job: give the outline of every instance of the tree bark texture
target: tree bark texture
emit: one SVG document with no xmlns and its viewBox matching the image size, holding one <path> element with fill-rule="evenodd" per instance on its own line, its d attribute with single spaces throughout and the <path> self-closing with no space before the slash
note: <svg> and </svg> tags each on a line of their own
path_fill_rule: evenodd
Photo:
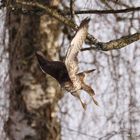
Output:
<svg viewBox="0 0 140 140">
<path fill-rule="evenodd" d="M 60 33 L 59 26 L 60 26 L 56 20 L 47 15 L 42 16 L 28 15 L 15 14 L 7 9 L 6 25 L 8 29 L 9 35 L 9 45 L 8 49 L 9 53 L 9 65 L 10 87 L 10 101 L 9 118 L 5 125 L 5 129 L 8 135 L 10 140 L 60 140 L 60 133 L 61 131 L 60 124 L 57 117 L 58 107 L 58 102 L 62 96 L 62 93 L 59 86 L 57 82 L 49 76 L 44 75 L 39 67 L 36 59 L 34 54 L 35 48 L 39 49 L 47 55 L 48 59 L 57 60 L 59 59 L 58 50 L 59 52 L 58 39 Z M 59 3 L 59 1 L 54 1 L 53 3 L 56 7 Z"/>
</svg>

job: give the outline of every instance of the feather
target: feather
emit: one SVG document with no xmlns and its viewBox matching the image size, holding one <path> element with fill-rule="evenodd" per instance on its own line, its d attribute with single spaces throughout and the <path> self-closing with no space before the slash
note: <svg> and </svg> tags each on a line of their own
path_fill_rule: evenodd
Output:
<svg viewBox="0 0 140 140">
<path fill-rule="evenodd" d="M 78 61 L 77 56 L 79 52 L 80 51 L 88 33 L 88 26 L 89 20 L 90 19 L 86 18 L 81 23 L 74 37 L 71 42 L 66 55 L 65 63 L 64 63 L 60 61 L 51 61 L 47 60 L 45 56 L 40 52 L 36 52 L 36 55 L 40 66 L 43 71 L 44 72 L 50 75 L 56 79 L 61 85 L 63 87 L 73 95 L 77 97 L 80 101 L 84 109 L 86 109 L 86 104 L 82 102 L 82 101 L 80 98 L 80 94 L 79 90 L 83 90 L 87 92 L 92 98 L 94 103 L 98 106 L 98 102 L 94 99 L 94 94 L 95 96 L 94 90 L 88 85 L 84 82 L 84 78 L 85 79 L 87 74 L 92 72 L 96 69 L 93 69 L 78 73 L 79 72 Z"/>
<path fill-rule="evenodd" d="M 80 51 L 85 40 L 88 33 L 87 30 L 88 32 L 88 28 L 89 18 L 85 18 L 87 19 L 84 19 L 81 23 L 77 32 L 76 33 L 76 34 L 72 40 L 69 48 L 68 49 L 65 61 L 65 64 L 68 71 L 69 76 L 74 86 L 77 90 L 81 88 L 81 81 L 79 77 L 78 75 L 77 77 L 78 70 L 79 72 L 78 63 L 77 56 L 79 51 Z"/>
<path fill-rule="evenodd" d="M 36 54 L 39 64 L 43 72 L 44 72 L 52 76 L 53 77 L 61 84 L 65 82 L 70 80 L 66 67 L 64 63 L 60 61 L 48 61 L 46 58 L 41 52 L 37 51 Z"/>
</svg>

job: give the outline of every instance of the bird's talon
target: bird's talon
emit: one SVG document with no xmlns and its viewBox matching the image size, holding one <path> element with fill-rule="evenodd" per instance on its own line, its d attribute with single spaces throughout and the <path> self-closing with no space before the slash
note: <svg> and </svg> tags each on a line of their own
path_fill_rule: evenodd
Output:
<svg viewBox="0 0 140 140">
<path fill-rule="evenodd" d="M 98 102 L 94 99 L 94 96 L 93 98 L 93 102 L 98 106 L 99 106 Z"/>
<path fill-rule="evenodd" d="M 86 103 L 82 103 L 83 109 L 86 110 L 87 106 L 87 104 Z"/>
</svg>

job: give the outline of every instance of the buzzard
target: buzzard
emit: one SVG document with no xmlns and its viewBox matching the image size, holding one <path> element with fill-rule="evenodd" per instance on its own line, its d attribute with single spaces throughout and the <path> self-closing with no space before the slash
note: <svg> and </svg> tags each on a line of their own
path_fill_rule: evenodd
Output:
<svg viewBox="0 0 140 140">
<path fill-rule="evenodd" d="M 86 104 L 84 103 L 83 102 L 80 97 L 80 90 L 84 90 L 85 91 L 92 97 L 93 101 L 96 105 L 98 105 L 97 101 L 94 99 L 94 95 L 95 95 L 94 91 L 90 86 L 85 83 L 84 79 L 86 78 L 86 74 L 87 74 L 94 71 L 95 69 L 90 70 L 79 73 L 78 72 L 79 70 L 78 65 L 78 61 L 77 56 L 80 51 L 88 33 L 88 24 L 90 20 L 89 18 L 85 18 L 81 23 L 74 37 L 71 42 L 66 55 L 65 62 L 59 61 L 53 61 L 47 60 L 47 58 L 39 51 L 36 52 L 36 55 L 40 66 L 43 72 L 44 72 L 50 75 L 56 79 L 62 87 L 73 95 L 78 98 L 82 105 L 85 110 L 86 108 Z"/>
</svg>

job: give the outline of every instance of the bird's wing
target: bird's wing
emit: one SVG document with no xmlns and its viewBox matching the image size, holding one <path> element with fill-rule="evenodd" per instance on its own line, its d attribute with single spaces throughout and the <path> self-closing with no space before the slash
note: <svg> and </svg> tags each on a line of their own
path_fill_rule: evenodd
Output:
<svg viewBox="0 0 140 140">
<path fill-rule="evenodd" d="M 36 54 L 39 64 L 43 72 L 48 74 L 55 78 L 60 84 L 63 82 L 68 80 L 69 78 L 68 73 L 66 67 L 64 63 L 60 61 L 48 61 L 44 55 L 39 51 L 37 51 Z"/>
<path fill-rule="evenodd" d="M 88 31 L 87 33 L 88 29 L 88 24 L 90 19 L 89 18 L 85 18 L 87 19 L 84 19 L 81 23 L 77 32 L 76 33 L 76 34 L 72 40 L 70 45 L 68 49 L 65 61 L 65 64 L 68 71 L 69 76 L 71 80 L 75 86 L 78 86 L 78 82 L 80 87 L 80 82 L 79 84 L 80 80 L 79 77 L 77 75 L 79 69 L 78 66 L 78 62 L 77 57 L 78 53 L 82 47 L 83 44 L 86 38 Z"/>
</svg>

